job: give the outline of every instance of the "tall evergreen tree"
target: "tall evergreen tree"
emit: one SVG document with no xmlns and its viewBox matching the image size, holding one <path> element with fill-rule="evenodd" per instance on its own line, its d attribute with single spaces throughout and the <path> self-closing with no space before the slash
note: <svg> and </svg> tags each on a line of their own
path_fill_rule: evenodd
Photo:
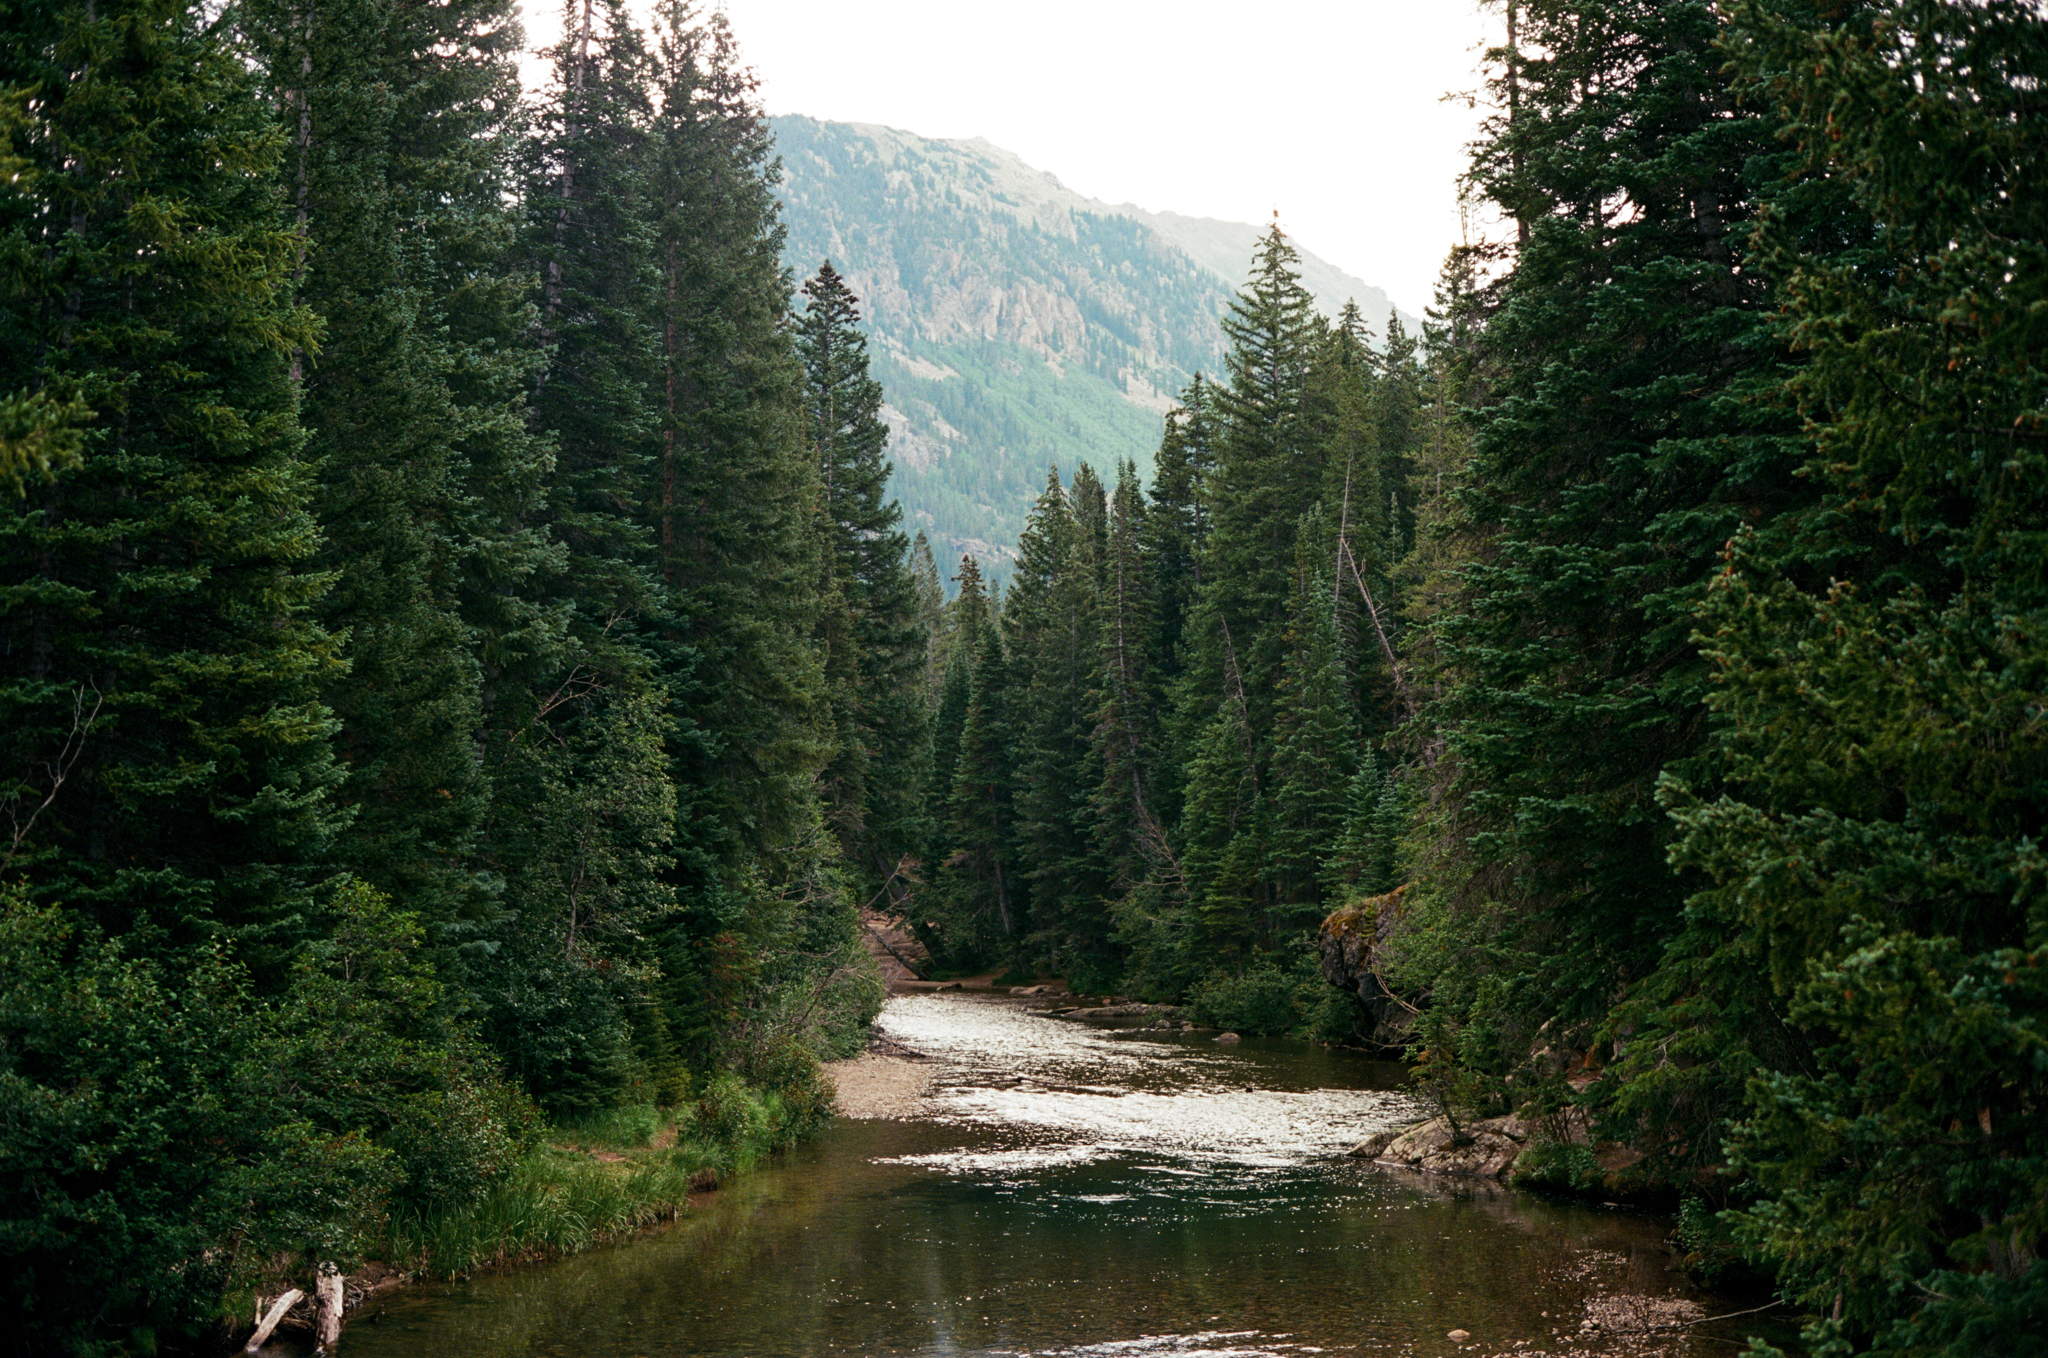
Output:
<svg viewBox="0 0 2048 1358">
<path fill-rule="evenodd" d="M 1298 515 L 1324 491 L 1324 468 L 1309 405 L 1309 384 L 1323 325 L 1299 276 L 1299 256 L 1276 222 L 1261 241 L 1250 279 L 1224 320 L 1229 382 L 1214 390 L 1218 429 L 1215 467 L 1209 478 L 1210 531 L 1197 610 L 1199 681 L 1214 698 L 1232 684 L 1241 687 L 1255 731 L 1267 730 L 1282 651 L 1282 629 Z"/>
<path fill-rule="evenodd" d="M 1073 956 L 1078 972 L 1103 974 L 1098 960 L 1111 930 L 1103 905 L 1106 883 L 1090 829 L 1092 796 L 1101 782 L 1091 738 L 1099 645 L 1098 601 L 1105 503 L 1100 480 L 1085 465 L 1076 473 L 1070 493 L 1052 471 L 1019 541 L 1019 556 L 1002 616 L 1011 698 L 1014 794 L 1013 854 L 1029 882 L 1033 925 L 1043 960 L 1058 966 Z"/>
<path fill-rule="evenodd" d="M 1666 864 L 1671 827 L 1654 801 L 1656 779 L 1699 755 L 1709 674 L 1689 641 L 1694 609 L 1728 539 L 1743 523 L 1773 524 L 1800 502 L 1794 423 L 1761 397 L 1781 376 L 1786 358 L 1768 323 L 1774 301 L 1764 277 L 1738 267 L 1733 242 L 1780 174 L 1777 120 L 1737 105 L 1713 46 L 1717 21 L 1704 6 L 1619 3 L 1520 6 L 1522 50 L 1506 54 L 1515 112 L 1495 120 L 1475 162 L 1475 182 L 1528 230 L 1474 345 L 1493 380 L 1475 420 L 1474 454 L 1459 494 L 1465 529 L 1480 541 L 1479 558 L 1462 568 L 1463 608 L 1436 630 L 1458 682 L 1438 707 L 1453 782 L 1440 815 L 1444 859 L 1432 879 L 1471 911 L 1503 911 L 1489 942 L 1501 970 L 1472 959 L 1460 979 L 1488 974 L 1506 997 L 1494 1009 L 1495 1063 L 1518 1062 L 1545 1021 L 1557 1039 L 1590 1043 L 1626 979 L 1646 976 L 1672 932 L 1689 885 Z"/>
<path fill-rule="evenodd" d="M 319 473 L 315 510 L 325 530 L 318 562 L 335 580 L 318 613 L 344 644 L 348 668 L 332 676 L 323 695 L 340 722 L 336 745 L 349 774 L 340 796 L 352 813 L 335 851 L 343 863 L 424 914 L 450 967 L 495 909 L 496 885 L 474 850 L 492 795 L 486 764 L 475 758 L 485 721 L 487 671 L 531 667 L 531 650 L 549 646 L 522 585 L 545 557 L 544 542 L 524 520 L 533 508 L 546 449 L 524 425 L 524 401 L 535 357 L 509 247 L 508 193 L 518 85 L 509 5 L 495 0 L 420 7 L 365 0 L 293 4 L 261 0 L 237 12 L 261 59 L 266 89 L 290 140 L 280 174 L 303 244 L 294 292 L 323 321 L 319 347 L 298 357 L 309 458 Z"/>
<path fill-rule="evenodd" d="M 783 236 L 771 187 L 772 143 L 751 72 L 741 65 L 724 16 L 701 19 L 685 0 L 665 0 L 656 12 L 656 108 L 651 197 L 661 207 L 653 242 L 662 277 L 659 326 L 662 348 L 661 462 L 656 503 L 662 577 L 672 593 L 677 626 L 668 644 L 689 647 L 703 679 L 675 695 L 682 717 L 706 738 L 680 751 L 683 779 L 703 789 L 698 831 L 714 834 L 714 853 L 756 852 L 789 842 L 814 812 L 812 782 L 828 750 L 815 631 L 819 548 L 815 533 L 818 475 L 802 431 L 802 372 L 785 326 L 792 290 L 778 258 Z"/>
<path fill-rule="evenodd" d="M 1323 863 L 1344 824 L 1344 791 L 1353 771 L 1357 732 L 1340 653 L 1335 592 L 1323 543 L 1327 537 L 1319 507 L 1304 515 L 1297 532 L 1294 579 L 1287 610 L 1287 648 L 1276 709 L 1273 768 L 1274 787 L 1270 871 L 1274 880 L 1273 929 L 1304 929 L 1323 917 Z"/>
<path fill-rule="evenodd" d="M 1148 530 L 1146 505 L 1134 462 L 1121 464 L 1110 506 L 1099 610 L 1099 676 L 1094 709 L 1094 758 L 1102 772 L 1091 813 L 1097 852 L 1104 860 L 1108 892 L 1118 897 L 1148 883 L 1173 880 L 1178 874 L 1158 804 L 1162 707 L 1154 574 L 1143 550 Z"/>
<path fill-rule="evenodd" d="M 0 190 L 0 246 L 9 262 L 0 322 L 0 391 L 69 395 L 83 435 L 83 457 L 0 508 L 0 794 L 8 812 L 5 870 L 112 934 L 148 929 L 188 945 L 225 935 L 240 940 L 266 983 L 278 983 L 283 952 L 307 936 L 310 893 L 338 825 L 330 797 L 338 777 L 319 689 L 341 665 L 334 642 L 310 616 L 326 582 L 308 567 L 318 544 L 292 381 L 292 356 L 314 346 L 314 318 L 288 299 L 299 244 L 273 193 L 278 144 L 245 65 L 220 32 L 181 6 L 142 2 L 20 11 L 0 39 L 0 84 L 32 101 L 35 128 L 10 127 L 8 151 L 19 169 Z"/>
<path fill-rule="evenodd" d="M 1013 706 L 1002 642 L 997 626 L 984 607 L 978 618 L 963 615 L 958 674 L 965 680 L 952 782 L 941 826 L 944 855 L 932 909 L 943 917 L 941 929 L 953 948 L 968 957 L 1018 959 L 1029 902 L 1028 884 L 1011 854 L 1013 827 Z M 963 559 L 963 577 L 972 560 Z M 949 676 L 949 698 L 956 682 Z"/>
<path fill-rule="evenodd" d="M 890 467 L 883 454 L 889 429 L 881 419 L 882 391 L 869 372 L 857 301 L 828 260 L 803 288 L 807 306 L 797 329 L 797 348 L 805 370 L 805 423 L 823 490 L 819 640 L 833 717 L 835 752 L 822 777 L 827 820 L 861 879 L 881 880 L 915 844 L 926 720 L 916 691 L 925 643 L 916 613 L 919 601 L 906 562 L 900 505 L 884 499 Z"/>
<path fill-rule="evenodd" d="M 2024 1354 L 2048 1325 L 2048 981 L 2048 913 L 2037 884 L 2048 758 L 2038 719 L 2048 659 L 2043 427 L 2048 208 L 2037 188 L 2048 147 L 2037 90 L 2048 71 L 2048 23 L 2035 5 L 1908 3 L 1835 7 L 1753 2 L 1735 8 L 1728 46 L 1749 89 L 1783 113 L 1803 172 L 1797 190 L 1833 206 L 1840 235 L 1815 237 L 1789 209 L 1767 217 L 1756 254 L 1782 282 L 1782 335 L 1810 358 L 1789 384 L 1816 440 L 1807 472 L 1825 496 L 1797 539 L 1751 530 L 1735 537 L 1704 612 L 1720 728 L 1702 774 L 1678 769 L 1663 788 L 1680 830 L 1674 858 L 1704 880 L 1664 961 L 1657 1002 L 1630 1016 L 1689 1068 L 1669 1075 L 1639 1058 L 1627 1064 L 1642 1105 L 1682 1098 L 1718 1111 L 1746 1092 L 1727 1150 L 1763 1198 L 1738 1219 L 1738 1234 L 1778 1266 L 1784 1294 L 1814 1317 L 1806 1336 L 1816 1354 Z"/>
</svg>

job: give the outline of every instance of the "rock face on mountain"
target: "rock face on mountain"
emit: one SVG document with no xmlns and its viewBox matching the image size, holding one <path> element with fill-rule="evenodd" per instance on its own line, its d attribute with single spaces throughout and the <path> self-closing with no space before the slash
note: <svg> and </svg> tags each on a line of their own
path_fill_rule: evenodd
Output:
<svg viewBox="0 0 2048 1358">
<path fill-rule="evenodd" d="M 906 529 L 926 531 L 946 571 L 967 550 L 1000 571 L 1051 464 L 1067 472 L 1084 460 L 1113 481 L 1117 462 L 1128 457 L 1148 475 L 1164 412 L 1195 371 L 1216 372 L 1223 356 L 1219 321 L 1247 270 L 1261 227 L 1143 211 L 1087 199 L 986 141 L 939 141 L 883 127 L 786 116 L 772 120 L 784 166 L 785 260 L 803 278 L 828 257 L 861 299 L 871 335 L 872 370 L 887 394 L 895 489 L 906 510 Z M 1377 331 L 1390 307 L 1383 293 L 1304 253 L 1304 279 L 1330 314 L 1354 297 Z"/>
</svg>

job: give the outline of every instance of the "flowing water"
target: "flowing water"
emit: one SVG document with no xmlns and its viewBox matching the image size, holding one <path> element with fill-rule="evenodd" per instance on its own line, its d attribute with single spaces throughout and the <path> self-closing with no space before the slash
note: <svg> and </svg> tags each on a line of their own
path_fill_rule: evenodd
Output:
<svg viewBox="0 0 2048 1358">
<path fill-rule="evenodd" d="M 1686 1324 L 1740 1306 L 1691 1292 L 1669 1268 L 1664 1222 L 1638 1213 L 1559 1203 L 1485 1183 L 1389 1171 L 1340 1156 L 1366 1133 L 1415 1118 L 1399 1067 L 1277 1040 L 1218 1046 L 1205 1035 L 1117 1029 L 1044 1016 L 1008 999 L 923 995 L 891 999 L 879 1026 L 890 1038 L 931 1057 L 934 1082 L 923 1116 L 911 1121 L 840 1120 L 814 1142 L 710 1196 L 675 1228 L 553 1265 L 394 1294 L 349 1327 L 346 1358 L 677 1357 L 826 1358 L 835 1355 L 1209 1355 L 1220 1358 L 1327 1353 L 1537 1355 L 1733 1354 L 1753 1320 Z"/>
</svg>

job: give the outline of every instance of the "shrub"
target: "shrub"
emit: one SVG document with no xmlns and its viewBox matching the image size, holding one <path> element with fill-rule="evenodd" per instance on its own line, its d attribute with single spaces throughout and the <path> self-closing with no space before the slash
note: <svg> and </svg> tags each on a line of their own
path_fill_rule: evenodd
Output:
<svg viewBox="0 0 2048 1358">
<path fill-rule="evenodd" d="M 1219 971 L 1211 973 L 1189 996 L 1190 1011 L 1196 1023 L 1257 1035 L 1279 1034 L 1293 1030 L 1301 1019 L 1296 1007 L 1297 980 L 1272 965 L 1261 963 L 1236 976 Z"/>
</svg>

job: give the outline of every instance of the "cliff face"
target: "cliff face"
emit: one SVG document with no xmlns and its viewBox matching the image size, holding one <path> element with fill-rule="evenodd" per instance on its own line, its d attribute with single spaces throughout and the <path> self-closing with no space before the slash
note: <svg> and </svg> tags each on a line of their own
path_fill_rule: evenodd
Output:
<svg viewBox="0 0 2048 1358">
<path fill-rule="evenodd" d="M 1372 1018 L 1371 1040 L 1382 1047 L 1397 1048 L 1405 1045 L 1415 1012 L 1391 993 L 1382 980 L 1385 970 L 1381 954 L 1398 929 L 1402 914 L 1402 899 L 1407 889 L 1405 885 L 1385 895 L 1362 899 L 1329 915 L 1322 924 L 1318 938 L 1320 969 L 1327 982 L 1356 996 Z"/>
<path fill-rule="evenodd" d="M 895 492 L 903 501 L 909 531 L 926 530 L 946 571 L 963 550 L 1003 567 L 1049 465 L 1092 464 L 1107 481 L 1126 457 L 1148 475 L 1164 412 L 1195 371 L 1216 372 L 1223 356 L 1219 321 L 1245 274 L 1261 227 L 1159 214 L 1087 199 L 986 141 L 938 141 L 875 125 L 829 123 L 791 115 L 773 120 L 785 174 L 780 191 L 789 232 L 784 258 L 804 278 L 828 257 L 864 302 L 876 375 L 887 393 Z M 1353 296 L 1377 328 L 1389 309 L 1384 293 L 1306 255 L 1303 276 L 1329 313 Z"/>
</svg>

